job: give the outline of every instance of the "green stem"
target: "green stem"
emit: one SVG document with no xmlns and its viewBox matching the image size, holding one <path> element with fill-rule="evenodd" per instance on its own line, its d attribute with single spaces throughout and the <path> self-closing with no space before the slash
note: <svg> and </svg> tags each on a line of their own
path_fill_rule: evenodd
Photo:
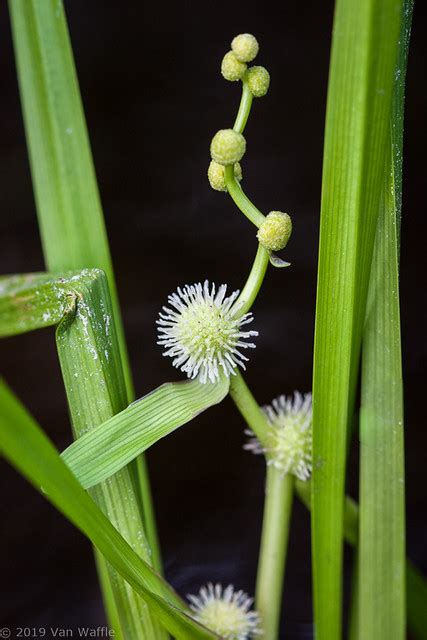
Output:
<svg viewBox="0 0 427 640">
<path fill-rule="evenodd" d="M 280 614 L 288 533 L 293 491 L 293 477 L 288 475 L 282 478 L 277 470 L 272 466 L 268 466 L 267 471 L 266 498 L 263 521 L 263 526 L 256 591 L 256 605 L 262 616 L 265 640 L 273 640 L 277 637 Z M 267 419 L 246 384 L 239 371 L 231 380 L 230 387 L 230 394 L 237 407 L 250 428 L 254 433 L 261 444 L 266 445 L 267 437 Z"/>
<path fill-rule="evenodd" d="M 236 371 L 235 375 L 231 376 L 230 385 L 230 395 L 247 424 L 262 444 L 266 444 L 267 430 L 267 420 L 262 410 L 253 396 L 239 371 Z"/>
<path fill-rule="evenodd" d="M 258 566 L 256 590 L 256 609 L 261 613 L 264 640 L 276 640 L 279 636 L 280 617 L 290 519 L 292 508 L 294 484 L 294 480 L 291 474 L 282 475 L 273 465 L 267 465 L 266 491 L 260 552 Z"/>
<path fill-rule="evenodd" d="M 242 85 L 242 95 L 237 116 L 233 127 L 234 131 L 239 133 L 243 133 L 249 116 L 252 104 L 253 96 L 246 83 L 243 80 Z"/>
<path fill-rule="evenodd" d="M 228 192 L 236 205 L 242 212 L 255 226 L 259 228 L 265 218 L 265 217 L 253 203 L 249 199 L 245 194 L 239 184 L 234 175 L 234 169 L 233 164 L 229 166 L 225 167 L 225 180 Z"/>
<path fill-rule="evenodd" d="M 246 283 L 239 297 L 234 306 L 239 315 L 243 315 L 249 311 L 255 300 L 263 282 L 269 262 L 269 252 L 260 244 L 259 244 L 252 268 Z"/>
</svg>

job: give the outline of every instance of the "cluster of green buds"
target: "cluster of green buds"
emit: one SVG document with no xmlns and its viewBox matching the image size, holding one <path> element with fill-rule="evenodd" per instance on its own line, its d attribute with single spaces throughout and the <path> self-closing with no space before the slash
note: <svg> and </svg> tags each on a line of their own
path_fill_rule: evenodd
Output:
<svg viewBox="0 0 427 640">
<path fill-rule="evenodd" d="M 219 130 L 212 139 L 210 148 L 211 160 L 208 170 L 208 178 L 211 186 L 215 191 L 229 192 L 235 202 L 247 217 L 258 227 L 257 238 L 260 245 L 266 249 L 274 266 L 287 266 L 287 264 L 272 253 L 284 249 L 291 235 L 292 223 L 289 214 L 279 211 L 271 211 L 266 217 L 244 196 L 239 184 L 242 179 L 242 169 L 240 163 L 246 151 L 246 142 L 243 132 L 253 99 L 266 95 L 270 82 L 268 70 L 261 66 L 248 66 L 260 52 L 257 40 L 252 34 L 245 33 L 236 36 L 231 43 L 231 48 L 222 59 L 221 72 L 225 79 L 232 82 L 241 81 L 243 89 L 242 99 L 237 118 L 233 128 Z"/>
<path fill-rule="evenodd" d="M 225 54 L 221 66 L 221 72 L 224 78 L 229 81 L 237 81 L 242 80 L 247 84 L 251 92 L 254 97 L 261 97 L 267 94 L 270 82 L 270 77 L 268 72 L 263 66 L 253 66 L 248 68 L 247 63 L 252 62 L 259 52 L 259 46 L 255 37 L 250 34 L 240 34 L 233 39 L 231 45 L 231 50 Z"/>
<path fill-rule="evenodd" d="M 261 97 L 267 94 L 270 82 L 270 75 L 264 67 L 258 66 L 248 67 L 248 63 L 252 62 L 259 52 L 259 46 L 255 37 L 250 34 L 240 34 L 231 41 L 231 50 L 224 55 L 221 65 L 221 73 L 225 79 L 232 82 L 241 81 L 250 92 L 252 97 Z M 227 191 L 224 167 L 234 164 L 234 173 L 236 180 L 240 181 L 242 177 L 241 167 L 239 163 L 246 151 L 246 142 L 244 136 L 239 132 L 233 129 L 224 129 L 217 132 L 211 143 L 211 155 L 212 159 L 208 171 L 208 177 L 211 187 L 218 191 Z"/>
</svg>

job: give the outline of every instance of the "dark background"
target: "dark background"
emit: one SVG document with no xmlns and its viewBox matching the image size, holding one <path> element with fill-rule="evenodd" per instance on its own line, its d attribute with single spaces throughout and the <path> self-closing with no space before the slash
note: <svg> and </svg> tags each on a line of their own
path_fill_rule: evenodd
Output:
<svg viewBox="0 0 427 640">
<path fill-rule="evenodd" d="M 239 85 L 223 81 L 219 72 L 220 61 L 235 33 L 253 32 L 262 44 L 257 63 L 266 65 L 273 76 L 269 96 L 255 101 L 246 132 L 248 151 L 244 160 L 244 187 L 263 212 L 279 208 L 293 214 L 294 234 L 285 252 L 293 267 L 285 271 L 270 269 L 254 310 L 260 335 L 246 378 L 262 404 L 279 394 L 310 390 L 324 116 L 333 3 L 206 3 L 91 2 L 76 0 L 65 3 L 115 267 L 138 397 L 167 380 L 182 378 L 156 344 L 155 319 L 167 296 L 177 285 L 209 278 L 238 289 L 244 282 L 255 252 L 254 230 L 226 195 L 211 191 L 206 178 L 210 139 L 217 129 L 232 125 L 239 99 Z M 181 594 L 197 591 L 206 580 L 222 581 L 253 592 L 263 503 L 263 462 L 242 451 L 244 423 L 228 399 L 150 450 L 148 458 L 167 577 Z M 2 547 L 0 570 L 2 587 L 0 625 L 72 626 L 104 624 L 90 544 L 10 467 L 2 462 L 0 488 Z M 401 281 L 406 411 L 408 555 L 426 572 L 426 526 L 425 319 L 421 312 L 424 290 L 421 277 L 425 268 L 425 216 L 424 195 L 426 134 L 424 127 L 426 108 L 424 31 L 420 5 L 416 11 L 408 76 Z M 20 109 L 6 4 L 0 3 L 0 201 L 0 273 L 44 270 Z M 70 442 L 70 427 L 51 329 L 0 342 L 1 371 L 61 450 Z M 311 638 L 309 515 L 297 500 L 292 524 L 284 608 L 287 638 Z M 350 486 L 356 486 L 357 448 L 355 444 L 350 471 Z"/>
</svg>

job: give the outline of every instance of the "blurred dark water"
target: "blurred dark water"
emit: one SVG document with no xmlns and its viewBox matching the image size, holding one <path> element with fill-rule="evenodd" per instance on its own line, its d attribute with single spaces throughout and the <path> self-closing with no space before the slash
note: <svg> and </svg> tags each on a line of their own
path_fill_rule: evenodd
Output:
<svg viewBox="0 0 427 640">
<path fill-rule="evenodd" d="M 181 379 L 156 345 L 155 318 L 167 295 L 179 285 L 207 279 L 239 289 L 245 281 L 255 251 L 254 230 L 225 195 L 211 191 L 206 179 L 210 138 L 217 129 L 232 125 L 239 99 L 239 86 L 221 80 L 219 64 L 232 36 L 245 30 L 256 34 L 261 44 L 259 63 L 267 66 L 273 78 L 268 97 L 255 101 L 247 130 L 248 150 L 244 164 L 245 189 L 263 211 L 282 209 L 293 215 L 294 233 L 285 254 L 293 267 L 284 271 L 270 269 L 253 313 L 260 337 L 248 368 L 247 380 L 262 404 L 279 394 L 310 390 L 314 315 L 323 130 L 333 3 L 211 3 L 127 3 L 66 1 L 70 29 L 115 266 L 138 397 L 167 380 Z M 262 462 L 242 450 L 244 424 L 228 399 L 150 450 L 148 459 L 167 577 L 181 594 L 197 591 L 207 580 L 220 581 L 253 592 L 262 512 L 264 471 Z M 90 545 L 6 464 L 2 463 L 0 496 L 2 508 L 0 573 L 2 586 L 0 626 L 96 626 L 104 621 Z M 426 367 L 421 275 L 425 268 L 424 163 L 426 140 L 423 115 L 426 111 L 425 54 L 421 4 L 416 13 L 408 78 L 401 280 L 404 365 L 406 392 L 408 555 L 426 572 L 426 443 L 424 392 Z M 0 153 L 0 273 L 42 271 L 43 265 L 19 103 L 6 4 L 0 4 L 0 82 L 1 86 Z M 53 332 L 48 330 L 0 342 L 1 371 L 61 450 L 70 442 L 69 420 L 54 347 Z M 296 501 L 290 539 L 283 622 L 287 638 L 311 638 L 311 622 L 309 516 Z M 357 495 L 357 445 L 353 445 L 348 484 Z M 346 552 L 348 575 L 352 556 Z"/>
</svg>

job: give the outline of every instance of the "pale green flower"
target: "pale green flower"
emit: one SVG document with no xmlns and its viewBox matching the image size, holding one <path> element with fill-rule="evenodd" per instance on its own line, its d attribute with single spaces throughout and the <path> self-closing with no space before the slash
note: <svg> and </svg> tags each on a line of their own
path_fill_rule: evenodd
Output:
<svg viewBox="0 0 427 640">
<path fill-rule="evenodd" d="M 218 163 L 225 166 L 234 164 L 240 161 L 245 153 L 246 149 L 246 141 L 243 135 L 231 129 L 222 129 L 216 133 L 212 140 L 210 149 L 212 159 Z"/>
<path fill-rule="evenodd" d="M 265 96 L 268 91 L 270 83 L 270 76 L 268 70 L 261 66 L 254 66 L 249 68 L 245 76 L 245 80 L 250 90 L 254 97 L 261 97 Z"/>
<path fill-rule="evenodd" d="M 260 243 L 267 249 L 271 251 L 279 251 L 285 247 L 291 235 L 292 229 L 292 222 L 289 214 L 278 211 L 271 211 L 262 223 L 257 233 L 257 237 Z"/>
<path fill-rule="evenodd" d="M 227 192 L 227 188 L 225 180 L 224 166 L 212 160 L 210 163 L 208 170 L 208 178 L 210 185 L 213 189 L 218 191 Z M 234 166 L 234 175 L 237 181 L 242 181 L 242 171 L 240 163 L 236 162 Z"/>
<path fill-rule="evenodd" d="M 268 464 L 273 465 L 284 474 L 291 473 L 301 480 L 306 481 L 310 477 L 312 469 L 312 400 L 310 392 L 303 396 L 298 392 L 294 392 L 294 398 L 282 395 L 272 401 L 272 405 L 263 408 L 268 419 L 268 430 L 265 445 L 262 445 L 256 437 L 252 437 L 244 448 L 256 454 L 265 454 Z M 247 431 L 248 435 L 254 436 L 253 432 Z"/>
<path fill-rule="evenodd" d="M 159 338 L 157 343 L 167 348 L 163 355 L 174 358 L 172 364 L 186 373 L 189 378 L 193 379 L 197 377 L 201 383 L 215 382 L 223 372 L 227 377 L 234 374 L 237 367 L 245 368 L 244 362 L 249 359 L 241 353 L 241 349 L 255 348 L 255 344 L 246 340 L 259 334 L 255 331 L 244 331 L 241 327 L 252 322 L 254 318 L 250 312 L 239 317 L 238 312 L 239 305 L 234 305 L 240 291 L 235 291 L 229 297 L 225 297 L 227 286 L 223 284 L 217 289 L 206 280 L 203 284 L 186 285 L 168 297 L 169 307 L 163 307 L 163 312 L 157 321 Z"/>
<path fill-rule="evenodd" d="M 197 596 L 191 595 L 187 596 L 190 602 L 190 607 L 194 613 L 194 618 L 209 629 L 227 640 L 247 640 L 261 634 L 260 615 L 251 609 L 253 601 L 244 591 L 235 591 L 232 585 L 223 590 L 221 585 L 209 583 L 206 587 L 202 587 Z"/>
<path fill-rule="evenodd" d="M 255 37 L 251 34 L 245 33 L 237 36 L 233 39 L 231 44 L 232 50 L 239 61 L 244 62 L 249 62 L 253 60 L 257 55 L 259 50 L 259 46 L 257 41 Z"/>
<path fill-rule="evenodd" d="M 221 72 L 224 78 L 229 81 L 236 81 L 241 80 L 246 71 L 247 67 L 245 63 L 238 60 L 233 51 L 228 51 L 230 52 L 226 53 L 222 61 L 221 68 Z"/>
</svg>

